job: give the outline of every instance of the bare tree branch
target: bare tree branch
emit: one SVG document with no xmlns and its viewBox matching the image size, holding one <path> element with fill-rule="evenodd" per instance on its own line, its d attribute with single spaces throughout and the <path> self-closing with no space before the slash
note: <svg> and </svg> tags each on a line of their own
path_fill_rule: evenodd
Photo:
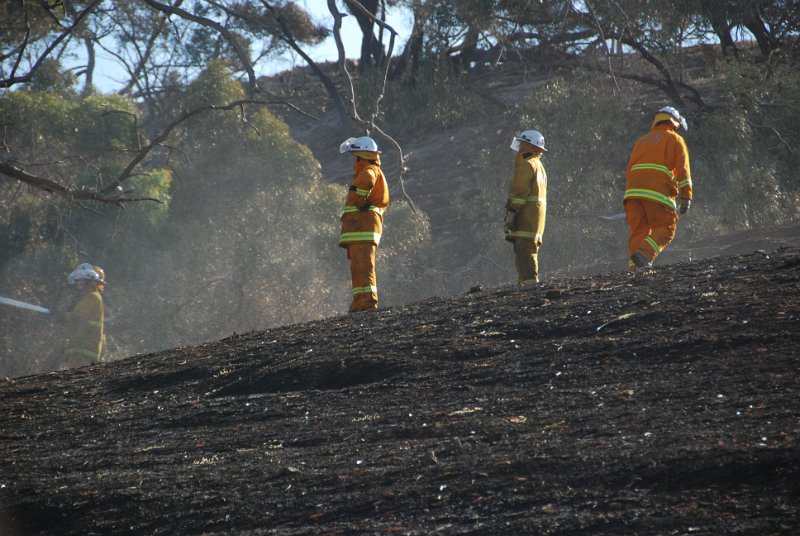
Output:
<svg viewBox="0 0 800 536">
<path fill-rule="evenodd" d="M 778 130 L 773 127 L 769 125 L 759 125 L 754 123 L 748 119 L 747 122 L 751 127 L 761 129 L 765 129 L 771 132 L 778 138 L 781 143 L 793 156 L 797 156 L 797 151 L 794 150 L 792 146 L 781 134 Z"/>
<path fill-rule="evenodd" d="M 333 100 L 341 119 L 345 123 L 348 118 L 344 103 L 338 89 L 330 79 L 297 43 L 285 19 L 270 3 L 265 0 L 261 0 L 262 5 L 273 14 L 281 29 L 284 41 L 303 58 L 320 80 Z"/>
<path fill-rule="evenodd" d="M 661 75 L 664 81 L 660 86 L 675 103 L 679 105 L 683 105 L 684 101 L 667 65 L 665 64 L 648 50 L 643 43 L 633 38 L 627 30 L 619 31 L 611 30 L 607 32 L 608 37 L 618 39 L 624 44 L 631 47 L 639 53 L 643 59 L 655 67 Z"/>
<path fill-rule="evenodd" d="M 71 35 L 75 29 L 103 0 L 93 0 L 75 19 L 72 25 L 64 30 L 45 50 L 31 67 L 28 73 L 22 76 L 15 76 L 19 63 L 27 45 L 30 31 L 29 26 L 26 30 L 24 45 L 20 48 L 17 60 L 9 78 L 0 80 L 0 87 L 7 88 L 19 83 L 29 82 L 42 63 L 62 41 Z"/>
<path fill-rule="evenodd" d="M 59 184 L 53 181 L 27 173 L 27 172 L 7 162 L 0 162 L 0 173 L 41 190 L 66 197 L 70 197 L 70 190 Z"/>
<path fill-rule="evenodd" d="M 390 48 L 389 59 L 386 63 L 382 90 L 376 100 L 376 112 L 369 121 L 362 119 L 357 109 L 355 93 L 351 75 L 347 69 L 344 47 L 341 37 L 341 29 L 342 15 L 339 11 L 334 0 L 327 0 L 329 10 L 334 19 L 333 33 L 338 53 L 338 65 L 347 83 L 349 104 L 351 105 L 350 118 L 357 126 L 368 133 L 374 130 L 384 139 L 394 146 L 398 154 L 398 182 L 403 195 L 413 210 L 417 212 L 416 206 L 405 190 L 403 177 L 406 169 L 403 151 L 399 143 L 375 124 L 379 104 L 383 97 L 385 89 L 395 32 L 393 28 L 369 15 L 378 24 L 386 27 L 392 34 Z M 367 13 L 370 13 L 357 2 L 353 0 L 352 3 L 357 5 Z"/>
<path fill-rule="evenodd" d="M 165 13 L 176 15 L 180 17 L 197 23 L 203 26 L 214 29 L 222 35 L 233 49 L 237 55 L 243 67 L 247 72 L 249 84 L 249 89 L 248 93 L 250 97 L 254 96 L 258 90 L 257 78 L 248 52 L 241 45 L 231 32 L 221 24 L 211 19 L 193 14 L 185 10 L 178 7 L 182 1 L 178 1 L 174 7 L 154 0 L 142 0 L 152 7 Z"/>
<path fill-rule="evenodd" d="M 163 31 L 168 21 L 169 16 L 167 16 L 156 24 L 151 34 L 145 43 L 144 52 L 139 55 L 139 60 L 130 74 L 130 79 L 124 87 L 117 91 L 117 94 L 122 95 L 129 93 L 139 77 L 146 67 L 147 63 L 154 51 L 156 41 Z M 182 0 L 176 3 L 177 7 L 182 4 Z"/>
<path fill-rule="evenodd" d="M 621 90 L 614 74 L 614 70 L 611 61 L 611 52 L 607 45 L 607 39 L 604 34 L 602 26 L 590 2 L 588 0 L 584 3 L 589 10 L 594 21 L 606 54 L 606 57 L 609 75 L 610 75 L 616 89 L 617 93 L 621 94 Z"/>
<path fill-rule="evenodd" d="M 25 35 L 22 42 L 17 50 L 17 56 L 14 64 L 11 70 L 11 78 L 14 78 L 25 51 L 27 47 L 28 42 L 30 38 L 31 28 L 26 19 L 26 28 Z M 9 56 L 14 54 L 16 52 L 12 52 Z"/>
</svg>

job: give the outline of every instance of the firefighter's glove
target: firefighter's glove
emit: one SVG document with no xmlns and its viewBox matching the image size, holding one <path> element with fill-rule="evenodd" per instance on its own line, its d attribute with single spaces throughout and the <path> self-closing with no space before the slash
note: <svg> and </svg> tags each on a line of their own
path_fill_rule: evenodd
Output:
<svg viewBox="0 0 800 536">
<path fill-rule="evenodd" d="M 356 208 L 361 212 L 365 212 L 369 210 L 371 206 L 371 204 L 370 202 L 366 202 Z"/>
<path fill-rule="evenodd" d="M 687 213 L 691 206 L 691 199 L 683 199 L 682 197 L 681 201 L 680 206 L 679 212 L 680 210 L 680 214 L 685 214 Z"/>
<path fill-rule="evenodd" d="M 515 231 L 517 227 L 517 213 L 513 211 L 509 210 L 505 213 L 504 223 L 505 227 L 511 231 Z"/>
</svg>

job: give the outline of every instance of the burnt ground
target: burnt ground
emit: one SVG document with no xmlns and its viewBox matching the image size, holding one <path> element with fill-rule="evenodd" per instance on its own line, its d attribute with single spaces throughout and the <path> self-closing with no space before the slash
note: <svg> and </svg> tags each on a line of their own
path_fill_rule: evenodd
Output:
<svg viewBox="0 0 800 536">
<path fill-rule="evenodd" d="M 0 381 L 0 532 L 4 535 L 73 534 L 204 534 L 208 535 L 301 534 L 798 534 L 800 520 L 800 245 L 663 266 L 646 273 L 614 272 L 555 280 L 534 288 L 510 286 L 234 336 L 218 341 L 76 370 Z"/>
</svg>

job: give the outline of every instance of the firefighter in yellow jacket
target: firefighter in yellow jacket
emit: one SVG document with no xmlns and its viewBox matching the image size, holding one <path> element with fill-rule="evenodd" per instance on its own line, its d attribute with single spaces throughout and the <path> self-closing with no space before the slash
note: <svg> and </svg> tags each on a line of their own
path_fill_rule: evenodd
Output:
<svg viewBox="0 0 800 536">
<path fill-rule="evenodd" d="M 638 139 L 633 148 L 627 168 L 626 191 L 624 197 L 625 212 L 630 231 L 628 250 L 630 270 L 650 267 L 657 256 L 674 238 L 678 220 L 677 212 L 684 214 L 690 209 L 693 193 L 688 150 L 684 140 L 678 133 L 679 129 L 687 130 L 686 121 L 675 108 L 667 106 L 658 110 L 654 115 L 650 131 Z M 679 195 L 680 205 L 675 201 Z"/>
<path fill-rule="evenodd" d="M 543 134 L 535 130 L 526 130 L 512 140 L 511 149 L 517 152 L 515 159 L 515 167 L 509 191 L 504 222 L 505 238 L 514 244 L 515 262 L 519 285 L 539 282 L 538 252 L 542 244 L 546 216 L 547 176 L 541 160 L 541 155 L 546 152 Z"/>
<path fill-rule="evenodd" d="M 65 331 L 64 354 L 62 369 L 67 369 L 92 364 L 102 361 L 102 353 L 105 345 L 104 322 L 104 303 L 102 295 L 106 283 L 103 269 L 84 262 L 68 275 L 68 283 L 77 287 L 79 294 L 74 306 L 65 315 Z"/>
<path fill-rule="evenodd" d="M 350 152 L 356 159 L 354 166 L 354 179 L 348 191 L 342 216 L 342 229 L 339 242 L 340 246 L 346 248 L 352 277 L 352 302 L 348 312 L 355 312 L 378 309 L 378 296 L 375 267 L 376 253 L 381 237 L 383 222 L 383 214 L 389 203 L 389 190 L 383 173 L 380 167 L 380 152 L 374 140 L 367 136 L 356 138 L 350 138 L 340 145 L 340 153 Z"/>
</svg>

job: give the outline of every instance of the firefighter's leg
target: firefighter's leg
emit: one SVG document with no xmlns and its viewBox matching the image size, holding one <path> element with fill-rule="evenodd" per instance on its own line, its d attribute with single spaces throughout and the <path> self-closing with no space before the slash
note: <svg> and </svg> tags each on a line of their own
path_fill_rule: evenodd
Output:
<svg viewBox="0 0 800 536">
<path fill-rule="evenodd" d="M 628 244 L 628 256 L 631 257 L 637 252 L 641 244 L 650 233 L 650 227 L 648 224 L 646 211 L 644 206 L 647 201 L 635 198 L 630 198 L 624 201 L 626 216 L 626 220 L 629 226 L 630 234 Z"/>
<path fill-rule="evenodd" d="M 516 238 L 514 242 L 515 263 L 519 284 L 527 284 L 539 281 L 538 266 L 538 248 L 533 240 Z"/>
<path fill-rule="evenodd" d="M 364 244 L 368 252 L 365 255 L 366 265 L 364 270 L 365 278 L 365 284 L 363 288 L 362 298 L 364 303 L 363 310 L 378 309 L 378 296 L 376 270 L 376 256 L 377 246 L 373 243 Z"/>
<path fill-rule="evenodd" d="M 646 202 L 647 219 L 651 228 L 650 232 L 639 246 L 638 251 L 643 255 L 651 262 L 665 249 L 673 239 L 675 235 L 678 220 L 677 215 L 673 209 L 662 204 L 656 203 Z"/>
<path fill-rule="evenodd" d="M 348 256 L 350 260 L 353 299 L 349 312 L 355 312 L 377 308 L 377 290 L 375 270 L 375 257 L 376 247 L 374 243 L 361 242 L 348 245 Z"/>
</svg>

